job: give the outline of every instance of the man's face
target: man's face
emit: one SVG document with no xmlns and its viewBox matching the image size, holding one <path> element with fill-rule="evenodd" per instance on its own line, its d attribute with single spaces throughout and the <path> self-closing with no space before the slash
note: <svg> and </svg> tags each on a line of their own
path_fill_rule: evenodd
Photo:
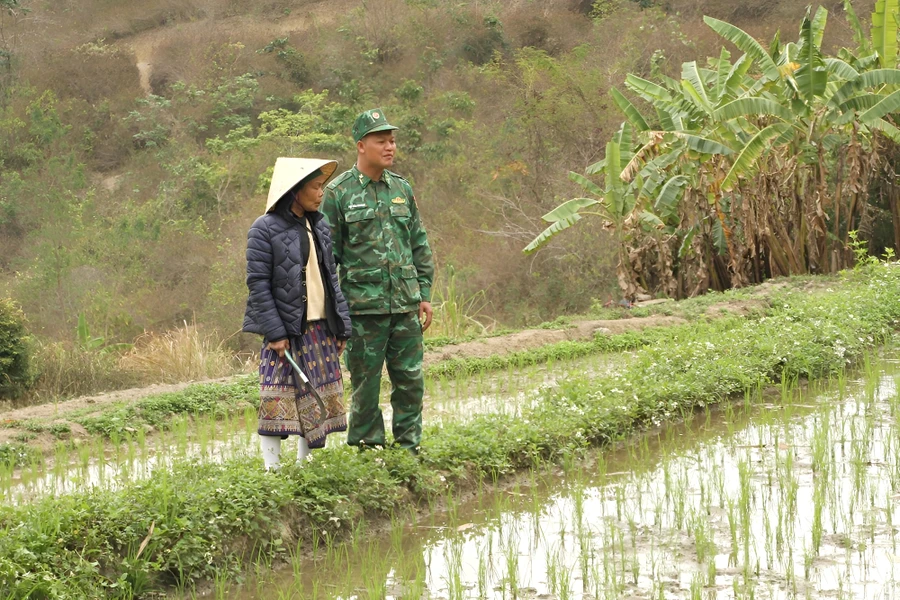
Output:
<svg viewBox="0 0 900 600">
<path fill-rule="evenodd" d="M 394 132 L 391 130 L 379 132 L 371 133 L 362 138 L 357 144 L 360 157 L 371 167 L 381 169 L 387 169 L 393 165 L 394 158 L 396 147 Z"/>
</svg>

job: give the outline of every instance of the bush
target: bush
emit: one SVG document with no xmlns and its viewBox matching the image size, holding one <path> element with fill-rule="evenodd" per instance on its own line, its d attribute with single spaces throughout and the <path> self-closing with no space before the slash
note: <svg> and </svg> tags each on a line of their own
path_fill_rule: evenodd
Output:
<svg viewBox="0 0 900 600">
<path fill-rule="evenodd" d="M 30 339 L 25 328 L 25 318 L 20 309 L 9 299 L 1 299 L 0 304 L 0 398 L 17 398 L 32 384 L 33 376 L 30 366 Z"/>
<path fill-rule="evenodd" d="M 306 86 L 313 78 L 313 65 L 306 55 L 291 46 L 287 37 L 275 39 L 257 52 L 261 54 L 274 54 L 276 62 L 283 70 L 281 76 L 301 87 Z"/>
<path fill-rule="evenodd" d="M 477 65 L 484 65 L 494 58 L 494 53 L 506 49 L 506 42 L 504 38 L 502 24 L 499 19 L 492 15 L 484 17 L 481 28 L 476 28 L 466 39 L 462 47 L 462 54 L 465 59 Z"/>
</svg>

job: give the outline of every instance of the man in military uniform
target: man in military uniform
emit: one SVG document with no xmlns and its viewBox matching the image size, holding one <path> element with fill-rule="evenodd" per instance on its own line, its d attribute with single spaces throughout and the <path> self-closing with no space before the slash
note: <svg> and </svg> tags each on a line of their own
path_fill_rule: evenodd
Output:
<svg viewBox="0 0 900 600">
<path fill-rule="evenodd" d="M 434 270 L 432 255 L 409 181 L 388 170 L 393 164 L 396 147 L 394 131 L 381 110 L 373 109 L 358 115 L 352 131 L 357 150 L 357 161 L 354 167 L 338 176 L 327 186 L 321 211 L 331 224 L 334 254 L 340 269 L 340 285 L 349 305 L 352 324 L 352 335 L 347 348 L 347 361 L 353 392 L 347 443 L 361 448 L 385 445 L 385 429 L 379 398 L 382 369 L 385 362 L 392 385 L 391 402 L 393 413 L 392 431 L 395 443 L 416 453 L 421 439 L 424 384 L 423 371 L 423 332 L 431 323 L 432 309 L 430 304 Z"/>
</svg>

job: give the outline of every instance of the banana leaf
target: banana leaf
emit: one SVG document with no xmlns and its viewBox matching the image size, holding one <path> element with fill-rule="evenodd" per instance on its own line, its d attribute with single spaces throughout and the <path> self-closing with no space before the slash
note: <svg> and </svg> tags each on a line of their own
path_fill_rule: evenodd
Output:
<svg viewBox="0 0 900 600">
<path fill-rule="evenodd" d="M 716 121 L 726 121 L 751 115 L 757 116 L 766 115 L 774 116 L 785 121 L 792 121 L 794 116 L 791 110 L 783 105 L 773 100 L 757 97 L 745 97 L 729 102 L 714 112 L 714 117 Z"/>
<path fill-rule="evenodd" d="M 890 69 L 877 69 L 863 72 L 856 78 L 845 83 L 833 94 L 829 104 L 834 107 L 842 103 L 859 91 L 869 88 L 887 86 L 900 85 L 900 69 L 888 68 Z"/>
<path fill-rule="evenodd" d="M 673 217 L 677 218 L 678 212 L 677 210 L 679 201 L 685 186 L 688 182 L 688 178 L 683 175 L 676 175 L 668 180 L 663 186 L 658 195 L 654 203 L 654 209 L 664 220 L 668 220 Z"/>
<path fill-rule="evenodd" d="M 828 11 L 823 6 L 819 6 L 812 20 L 811 25 L 813 41 L 816 48 L 820 49 L 821 47 L 828 16 Z"/>
<path fill-rule="evenodd" d="M 776 81 L 779 77 L 779 72 L 772 58 L 764 48 L 751 36 L 739 28 L 729 23 L 710 17 L 705 15 L 704 22 L 721 36 L 731 42 L 757 62 L 766 79 Z"/>
<path fill-rule="evenodd" d="M 729 155 L 733 153 L 732 149 L 718 142 L 696 135 L 677 131 L 672 133 L 680 139 L 684 140 L 689 148 L 703 154 L 714 154 Z"/>
<path fill-rule="evenodd" d="M 853 32 L 855 42 L 862 55 L 869 55 L 872 51 L 870 43 L 852 6 L 851 0 L 844 0 L 843 7 L 849 23 Z"/>
<path fill-rule="evenodd" d="M 826 69 L 833 75 L 844 80 L 852 80 L 859 76 L 859 72 L 846 62 L 837 58 L 826 58 L 824 60 Z"/>
<path fill-rule="evenodd" d="M 801 42 L 799 46 L 797 55 L 800 66 L 793 74 L 802 96 L 808 104 L 812 103 L 816 96 L 821 96 L 826 89 L 828 72 L 816 42 L 816 31 L 808 16 L 801 23 Z M 823 9 L 816 13 L 817 17 Z"/>
<path fill-rule="evenodd" d="M 658 102 L 672 102 L 672 97 L 668 90 L 650 81 L 636 76 L 632 74 L 627 74 L 625 82 L 626 86 L 647 101 L 655 104 Z"/>
<path fill-rule="evenodd" d="M 711 112 L 712 108 L 708 97 L 703 79 L 698 69 L 696 61 L 684 62 L 682 68 L 682 87 L 686 90 L 693 101 L 706 112 Z"/>
<path fill-rule="evenodd" d="M 610 88 L 610 94 L 616 104 L 625 115 L 631 125 L 639 131 L 645 131 L 650 129 L 645 119 L 631 101 L 615 88 Z"/>
<path fill-rule="evenodd" d="M 739 177 L 748 175 L 755 171 L 757 161 L 770 147 L 769 142 L 775 138 L 783 135 L 790 130 L 791 125 L 784 123 L 778 123 L 768 126 L 760 131 L 745 145 L 721 184 L 721 188 L 726 191 L 730 191 L 737 183 Z"/>
<path fill-rule="evenodd" d="M 860 120 L 864 123 L 869 124 L 873 121 L 900 109 L 900 89 L 882 98 L 877 104 L 860 115 Z"/>
<path fill-rule="evenodd" d="M 605 192 L 602 188 L 586 177 L 580 174 L 573 172 L 569 172 L 569 179 L 578 184 L 586 191 L 600 198 L 604 196 Z M 544 217 L 546 221 L 547 216 L 553 215 L 553 210 Z M 609 155 L 607 155 L 607 160 L 609 160 Z"/>
<path fill-rule="evenodd" d="M 871 16 L 872 22 L 871 32 L 872 44 L 880 59 L 880 63 L 883 68 L 896 66 L 897 58 L 897 15 L 900 10 L 900 0 L 877 0 L 874 11 Z"/>
</svg>

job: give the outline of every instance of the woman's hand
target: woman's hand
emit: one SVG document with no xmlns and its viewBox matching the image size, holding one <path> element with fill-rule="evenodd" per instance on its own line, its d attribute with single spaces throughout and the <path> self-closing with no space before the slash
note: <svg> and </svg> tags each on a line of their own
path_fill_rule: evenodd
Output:
<svg viewBox="0 0 900 600">
<path fill-rule="evenodd" d="M 347 340 L 341 339 L 336 340 L 336 341 L 338 353 L 338 357 L 342 355 L 345 349 L 347 344 Z"/>
<path fill-rule="evenodd" d="M 285 338 L 285 339 L 274 342 L 269 342 L 267 345 L 267 349 L 276 351 L 280 357 L 284 357 L 286 350 L 290 349 L 290 344 L 289 339 Z"/>
</svg>

